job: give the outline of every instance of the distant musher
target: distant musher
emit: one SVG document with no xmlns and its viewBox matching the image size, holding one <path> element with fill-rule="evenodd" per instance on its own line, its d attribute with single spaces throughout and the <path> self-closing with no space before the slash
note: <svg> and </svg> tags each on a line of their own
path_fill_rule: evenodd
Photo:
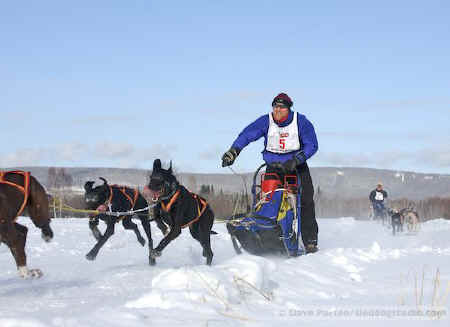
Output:
<svg viewBox="0 0 450 327">
<path fill-rule="evenodd" d="M 389 198 L 387 193 L 383 188 L 383 184 L 380 182 L 376 185 L 376 189 L 375 189 L 370 192 L 369 199 L 371 202 L 373 210 L 374 218 L 381 218 L 383 219 L 386 215 L 385 199 Z"/>
</svg>

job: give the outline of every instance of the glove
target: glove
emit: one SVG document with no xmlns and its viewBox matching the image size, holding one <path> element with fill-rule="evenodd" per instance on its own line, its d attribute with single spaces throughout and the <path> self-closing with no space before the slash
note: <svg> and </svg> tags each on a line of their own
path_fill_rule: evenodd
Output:
<svg viewBox="0 0 450 327">
<path fill-rule="evenodd" d="M 240 151 L 239 149 L 234 148 L 230 148 L 227 152 L 226 151 L 222 157 L 222 167 L 224 167 L 231 166 L 234 162 L 238 155 Z"/>
<path fill-rule="evenodd" d="M 286 171 L 287 171 L 291 172 L 296 170 L 296 167 L 306 162 L 306 158 L 303 152 L 304 151 L 300 151 L 295 154 L 294 154 L 292 158 L 286 161 L 283 165 Z"/>
</svg>

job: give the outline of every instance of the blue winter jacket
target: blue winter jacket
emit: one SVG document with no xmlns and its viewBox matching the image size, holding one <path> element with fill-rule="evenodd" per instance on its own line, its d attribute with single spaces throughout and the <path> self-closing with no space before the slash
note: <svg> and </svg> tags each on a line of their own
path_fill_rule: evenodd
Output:
<svg viewBox="0 0 450 327">
<path fill-rule="evenodd" d="M 297 151 L 281 154 L 270 152 L 266 150 L 267 136 L 269 125 L 269 113 L 262 116 L 248 126 L 242 131 L 234 142 L 232 146 L 233 147 L 241 150 L 248 145 L 248 144 L 257 140 L 264 136 L 264 149 L 262 152 L 264 161 L 268 164 L 275 162 L 284 162 L 292 158 Z M 303 115 L 297 114 L 300 143 L 301 148 L 299 150 L 303 152 L 305 159 L 308 159 L 316 153 L 318 149 L 318 143 L 314 128 L 311 122 Z M 280 128 L 289 125 L 292 121 L 295 113 L 291 110 L 287 120 L 279 124 Z"/>
</svg>

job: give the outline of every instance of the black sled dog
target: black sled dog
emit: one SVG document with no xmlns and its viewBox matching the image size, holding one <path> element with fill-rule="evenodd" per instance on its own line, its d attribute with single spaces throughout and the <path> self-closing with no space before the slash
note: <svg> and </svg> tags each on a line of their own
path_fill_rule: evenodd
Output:
<svg viewBox="0 0 450 327">
<path fill-rule="evenodd" d="M 99 177 L 104 183 L 93 188 L 94 181 L 89 181 L 85 183 L 85 202 L 88 209 L 102 211 L 124 212 L 132 210 L 144 209 L 148 206 L 147 202 L 140 192 L 136 189 L 117 185 L 109 185 L 105 178 Z M 97 242 L 85 257 L 89 260 L 95 260 L 98 253 L 101 248 L 114 233 L 115 224 L 121 221 L 124 228 L 129 230 L 133 230 L 139 243 L 144 246 L 146 241 L 142 236 L 136 224 L 132 222 L 132 215 L 116 216 L 105 214 L 100 214 L 90 218 L 89 226 Z M 140 220 L 146 234 L 148 241 L 149 251 L 149 265 L 155 265 L 155 259 L 150 254 L 153 248 L 153 244 L 148 210 L 135 213 Z M 103 220 L 107 226 L 103 235 L 98 228 L 99 220 Z M 164 234 L 167 228 L 160 219 L 156 224 Z"/>
<path fill-rule="evenodd" d="M 190 192 L 178 182 L 172 171 L 172 164 L 168 170 L 162 168 L 160 159 L 156 159 L 153 165 L 153 169 L 148 186 L 144 190 L 145 196 L 149 199 L 149 203 L 157 204 L 154 208 L 154 219 L 161 219 L 170 227 L 170 231 L 150 253 L 151 257 L 155 258 L 161 256 L 163 249 L 173 240 L 180 235 L 182 228 L 188 227 L 193 238 L 197 240 L 201 245 L 203 249 L 203 256 L 206 257 L 206 264 L 211 266 L 213 255 L 210 243 L 210 234 L 216 233 L 211 230 L 214 222 L 214 213 L 206 201 L 196 194 Z"/>
<path fill-rule="evenodd" d="M 389 213 L 391 217 L 392 230 L 394 237 L 396 233 L 403 232 L 403 219 L 402 212 L 396 209 L 389 209 L 388 212 Z"/>
</svg>

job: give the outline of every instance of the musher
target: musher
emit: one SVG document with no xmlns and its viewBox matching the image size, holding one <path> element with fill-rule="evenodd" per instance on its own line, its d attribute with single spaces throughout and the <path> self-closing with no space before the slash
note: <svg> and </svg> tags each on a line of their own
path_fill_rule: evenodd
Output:
<svg viewBox="0 0 450 327">
<path fill-rule="evenodd" d="M 314 194 L 314 189 L 308 166 L 306 161 L 316 153 L 318 149 L 317 139 L 313 125 L 305 116 L 291 110 L 293 102 L 287 94 L 281 92 L 272 101 L 272 112 L 262 116 L 245 128 L 239 135 L 230 148 L 222 157 L 222 167 L 231 166 L 243 148 L 264 136 L 264 142 L 263 159 L 270 170 L 270 164 L 282 163 L 286 171 L 300 177 L 299 192 L 301 189 L 301 233 L 306 253 L 313 253 L 318 251 L 318 226 L 315 215 Z"/>
<path fill-rule="evenodd" d="M 371 202 L 374 213 L 374 217 L 381 217 L 381 218 L 385 217 L 386 213 L 385 201 L 388 197 L 388 196 L 387 192 L 383 189 L 383 185 L 380 181 L 375 188 L 375 189 L 370 192 L 369 198 Z"/>
</svg>

